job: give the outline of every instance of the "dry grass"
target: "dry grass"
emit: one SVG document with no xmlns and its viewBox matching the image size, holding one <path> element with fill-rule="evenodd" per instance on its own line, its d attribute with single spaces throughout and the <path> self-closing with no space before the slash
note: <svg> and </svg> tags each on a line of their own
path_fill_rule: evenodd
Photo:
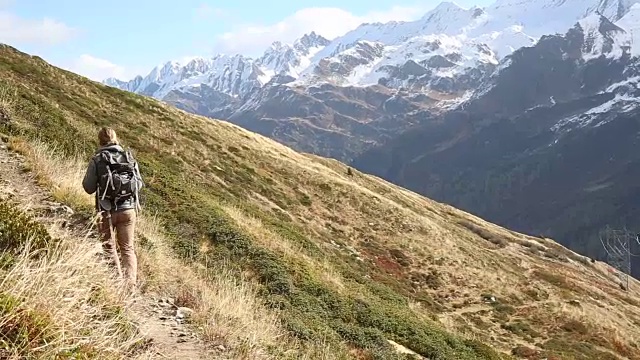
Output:
<svg viewBox="0 0 640 360">
<path fill-rule="evenodd" d="M 186 265 L 179 260 L 170 255 L 169 244 L 156 220 L 142 217 L 140 221 L 139 232 L 145 236 L 153 250 L 139 250 L 139 265 L 144 271 L 142 285 L 145 290 L 163 297 L 171 297 L 175 299 L 178 306 L 185 306 L 194 310 L 193 318 L 196 327 L 200 327 L 205 339 L 214 345 L 223 345 L 231 348 L 238 357 L 259 358 L 265 355 L 265 348 L 283 346 L 287 341 L 285 333 L 279 326 L 277 317 L 261 305 L 256 299 L 255 291 L 249 282 L 237 281 L 226 269 L 220 269 L 214 275 Z"/>
<path fill-rule="evenodd" d="M 47 218 L 46 224 L 34 220 L 35 213 L 31 211 L 44 204 L 31 203 L 38 194 L 23 193 L 19 204 L 3 203 L 5 211 L 0 222 L 0 232 L 8 230 L 4 239 L 8 252 L 1 255 L 10 262 L 0 265 L 0 359 L 23 359 L 25 354 L 42 358 L 88 358 L 121 359 L 148 355 L 135 350 L 142 340 L 127 309 L 131 298 L 120 281 L 115 279 L 111 270 L 99 262 L 100 245 L 94 240 L 89 238 L 91 223 L 85 229 L 62 227 L 59 219 Z M 69 188 L 63 180 L 71 178 L 70 168 L 59 164 L 58 183 L 57 190 L 63 195 Z M 53 171 L 51 165 L 40 167 L 39 179 L 50 181 L 44 176 L 53 174 L 41 170 Z M 34 148 L 29 154 L 40 162 L 44 148 Z M 17 173 L 12 181 L 23 181 Z M 54 237 L 44 241 L 44 234 L 49 234 Z M 12 207 L 15 211 L 5 212 Z M 15 182 L 13 186 L 24 185 Z M 21 150 L 27 149 L 23 144 Z"/>
<path fill-rule="evenodd" d="M 254 288 L 249 281 L 239 281 L 223 267 L 216 270 L 215 274 L 186 264 L 172 255 L 169 242 L 157 217 L 141 214 L 138 219 L 136 232 L 140 238 L 144 238 L 147 246 L 136 244 L 140 273 L 140 287 L 150 296 L 175 298 L 178 306 L 186 306 L 193 310 L 194 328 L 199 329 L 204 339 L 213 345 L 224 345 L 236 358 L 267 359 L 274 352 L 302 359 L 338 359 L 343 350 L 335 349 L 328 353 L 325 344 L 311 345 L 295 342 L 280 326 L 278 317 L 258 301 Z M 56 199 L 74 208 L 86 208 L 92 206 L 93 198 L 82 190 L 81 185 L 85 167 L 79 159 L 69 159 L 58 156 L 54 150 L 41 141 L 29 142 L 12 137 L 10 144 L 12 149 L 26 156 L 28 162 L 40 181 L 51 189 Z M 274 239 L 275 235 L 263 227 L 255 226 L 259 238 L 279 244 L 287 244 L 281 239 Z M 44 266 L 40 269 L 36 266 L 37 271 L 49 272 L 58 276 L 64 276 L 78 264 L 74 262 L 65 264 L 66 272 Z M 103 290 L 105 297 L 119 297 L 117 288 L 106 286 Z M 95 263 L 95 259 L 81 257 L 82 268 L 90 269 Z M 243 218 L 247 225 L 261 225 L 258 219 Z M 81 243 L 77 248 L 68 250 L 70 255 L 76 252 L 83 255 Z M 43 291 L 41 300 L 46 303 L 49 293 Z M 79 312 L 75 309 L 62 307 L 62 311 Z M 104 323 L 105 329 L 109 329 L 109 323 Z M 123 343 L 121 347 L 126 348 L 127 343 Z"/>
<path fill-rule="evenodd" d="M 31 141 L 30 143 L 15 137 L 11 137 L 9 144 L 9 148 L 27 157 L 29 164 L 27 169 L 34 173 L 40 184 L 50 189 L 53 197 L 57 201 L 76 209 L 93 209 L 93 196 L 84 192 L 81 185 L 87 165 L 78 158 L 70 158 L 62 156 L 57 149 L 41 141 Z"/>
<path fill-rule="evenodd" d="M 300 247 L 292 244 L 286 239 L 265 227 L 261 220 L 253 216 L 247 214 L 243 211 L 233 206 L 223 206 L 223 208 L 228 215 L 246 231 L 250 233 L 256 240 L 261 242 L 262 245 L 279 252 L 286 256 L 292 257 L 303 256 L 308 261 L 312 261 L 309 257 L 303 254 Z"/>
<path fill-rule="evenodd" d="M 345 285 L 343 284 L 342 277 L 328 260 L 320 261 L 306 254 L 302 246 L 298 244 L 294 244 L 288 239 L 272 231 L 265 226 L 261 220 L 244 212 L 236 207 L 230 206 L 222 206 L 225 211 L 240 227 L 266 248 L 274 250 L 291 260 L 295 259 L 302 260 L 312 269 L 321 276 L 325 282 L 331 284 L 338 290 L 344 290 Z"/>
<path fill-rule="evenodd" d="M 0 62 L 0 85 L 19 90 L 20 107 L 13 110 L 16 129 L 7 129 L 13 136 L 22 131 L 31 138 L 48 137 L 45 142 L 61 144 L 68 153 L 90 154 L 96 126 L 109 124 L 140 154 L 148 179 L 148 202 L 166 222 L 168 231 L 179 236 L 169 239 L 153 219 L 141 219 L 138 234 L 151 240 L 139 248 L 146 290 L 164 293 L 196 308 L 196 317 L 213 340 L 228 344 L 246 356 L 257 355 L 274 344 L 289 344 L 274 320 L 277 315 L 287 329 L 301 338 L 315 340 L 328 333 L 332 345 L 348 343 L 364 357 L 393 358 L 381 345 L 389 338 L 431 358 L 491 358 L 465 342 L 464 350 L 449 352 L 453 343 L 464 341 L 450 333 L 487 334 L 487 343 L 508 352 L 517 346 L 536 347 L 500 327 L 536 316 L 541 320 L 530 325 L 540 333 L 571 316 L 561 312 L 555 320 L 550 314 L 568 300 L 580 300 L 585 316 L 613 321 L 621 339 L 630 339 L 640 326 L 629 319 L 640 319 L 640 310 L 624 298 L 640 297 L 637 282 L 624 294 L 601 267 L 564 259 L 572 256 L 557 248 L 544 257 L 553 242 L 518 234 L 355 170 L 349 177 L 345 164 L 301 153 L 228 123 L 194 116 L 149 99 L 119 92 L 36 63 L 31 58 L 6 50 Z M 469 322 L 452 321 L 460 312 L 478 307 L 490 309 L 488 316 L 501 316 L 488 330 Z M 172 257 L 174 249 L 194 255 L 199 265 L 185 264 Z M 256 299 L 254 287 L 260 289 L 259 298 L 284 310 L 265 311 Z M 447 331 L 424 319 L 441 314 Z M 494 306 L 482 303 L 482 294 L 491 294 L 500 300 Z M 234 305 L 228 314 L 216 304 L 245 302 L 247 306 Z M 438 273 L 438 287 L 420 280 Z M 259 280 L 254 284 L 238 276 L 241 270 Z M 302 357 L 302 344 L 292 346 L 294 357 Z M 232 277 L 221 259 L 232 260 Z M 544 293 L 545 297 L 527 296 L 527 292 Z M 40 77 L 24 76 L 41 70 Z M 71 142 L 64 135 L 68 133 L 76 134 Z M 511 295 L 516 295 L 526 303 L 521 305 Z M 63 180 L 79 186 L 78 179 Z"/>
<path fill-rule="evenodd" d="M 551 283 L 541 278 L 539 285 L 549 291 L 552 300 L 544 304 L 531 304 L 544 312 L 556 302 L 561 304 L 568 295 L 573 298 L 600 293 L 594 280 L 600 276 L 598 272 L 583 264 L 563 261 L 559 264 L 541 254 L 522 253 L 529 243 L 537 244 L 539 239 L 510 232 L 470 214 L 429 200 L 376 178 L 355 173 L 353 177 L 347 177 L 345 166 L 334 161 L 296 153 L 287 148 L 255 134 L 251 134 L 226 123 L 215 123 L 216 136 L 230 146 L 260 149 L 245 155 L 258 157 L 241 159 L 247 163 L 260 164 L 259 170 L 273 174 L 288 173 L 277 184 L 288 190 L 296 185 L 309 194 L 316 192 L 320 184 L 327 184 L 331 190 L 320 196 L 312 196 L 312 205 L 307 207 L 288 207 L 285 212 L 314 236 L 319 243 L 327 240 L 325 222 L 337 213 L 343 223 L 331 222 L 332 226 L 346 230 L 345 234 L 332 237 L 351 245 L 367 236 L 389 248 L 408 248 L 403 252 L 417 261 L 415 266 L 436 267 L 446 279 L 444 288 L 428 291 L 435 296 L 445 295 L 442 302 L 447 307 L 455 300 L 447 296 L 449 291 L 461 289 L 469 294 L 468 298 L 475 302 L 484 291 L 503 297 L 519 292 L 515 289 L 523 282 L 536 280 L 536 275 L 527 271 L 536 266 L 551 269 L 550 260 L 566 275 L 555 275 Z M 311 259 L 294 244 L 268 231 L 261 222 L 238 208 L 224 209 L 246 232 L 253 235 L 263 246 L 277 251 L 286 256 L 294 255 L 310 264 L 316 259 Z M 340 277 L 330 272 L 319 271 L 326 283 L 339 287 Z M 581 281 L 568 289 L 562 285 L 566 282 L 573 284 L 571 277 L 581 275 Z M 446 326 L 449 330 L 465 335 L 466 331 L 460 331 L 451 323 Z M 624 325 L 624 335 L 634 334 L 632 327 Z M 512 347 L 496 342 L 496 346 L 509 352 Z M 428 254 L 430 260 L 420 259 L 419 253 Z M 594 306 L 586 309 L 589 314 L 595 314 Z M 487 245 L 487 241 L 499 245 L 499 249 Z M 407 233 L 398 222 L 413 230 Z M 265 206 L 266 201 L 256 201 L 257 206 Z M 630 308 L 620 309 L 621 314 L 627 311 L 636 312 Z M 463 224 L 475 224 L 471 230 Z M 608 286 L 615 288 L 616 284 L 609 281 Z M 303 224 L 299 219 L 311 219 Z M 365 233 L 356 231 L 363 228 Z"/>
<path fill-rule="evenodd" d="M 9 333 L 0 334 L 0 357 L 4 359 L 23 359 L 26 353 L 36 355 L 40 358 L 69 357 L 73 354 L 80 357 L 108 359 L 132 358 L 131 350 L 142 340 L 131 321 L 127 317 L 127 304 L 130 299 L 121 283 L 113 278 L 111 271 L 105 266 L 97 266 L 95 242 L 66 236 L 56 245 L 48 249 L 45 257 L 36 257 L 28 242 L 12 267 L 5 272 L 0 271 L 0 328 Z"/>
</svg>

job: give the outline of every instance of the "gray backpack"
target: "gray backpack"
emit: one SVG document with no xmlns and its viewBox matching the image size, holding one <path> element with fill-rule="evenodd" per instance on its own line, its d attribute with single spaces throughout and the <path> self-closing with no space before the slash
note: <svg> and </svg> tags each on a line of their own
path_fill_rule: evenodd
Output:
<svg viewBox="0 0 640 360">
<path fill-rule="evenodd" d="M 104 149 L 97 154 L 96 167 L 97 165 L 98 187 L 97 195 L 100 204 L 107 203 L 111 205 L 111 209 L 117 210 L 117 206 L 124 201 L 133 197 L 136 204 L 136 209 L 139 209 L 139 186 L 141 179 L 137 162 L 129 150 L 123 151 L 119 151 L 115 149 Z"/>
</svg>

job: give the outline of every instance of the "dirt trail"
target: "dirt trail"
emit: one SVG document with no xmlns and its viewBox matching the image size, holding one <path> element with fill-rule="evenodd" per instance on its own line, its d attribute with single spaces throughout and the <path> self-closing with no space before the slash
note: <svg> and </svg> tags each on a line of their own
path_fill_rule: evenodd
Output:
<svg viewBox="0 0 640 360">
<path fill-rule="evenodd" d="M 205 345 L 184 322 L 188 314 L 188 309 L 178 309 L 165 299 L 160 299 L 152 294 L 140 294 L 135 296 L 130 308 L 142 332 L 151 345 L 150 359 L 223 359 L 219 350 L 215 349 L 209 350 Z M 73 209 L 55 202 L 47 189 L 38 185 L 33 173 L 25 170 L 25 160 L 23 156 L 9 151 L 5 142 L 0 139 L 0 197 L 18 199 L 20 204 L 32 214 L 56 236 L 62 235 L 80 238 L 89 235 L 94 238 L 98 238 L 96 232 L 87 224 L 86 220 L 74 215 Z M 96 252 L 101 252 L 101 246 L 96 239 Z"/>
</svg>

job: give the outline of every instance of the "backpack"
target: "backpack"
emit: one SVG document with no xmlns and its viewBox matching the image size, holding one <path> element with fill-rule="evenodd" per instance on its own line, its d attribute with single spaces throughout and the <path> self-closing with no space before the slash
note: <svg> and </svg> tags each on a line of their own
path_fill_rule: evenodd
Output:
<svg viewBox="0 0 640 360">
<path fill-rule="evenodd" d="M 104 204 L 106 200 L 110 204 L 112 209 L 117 210 L 117 205 L 133 197 L 136 202 L 136 209 L 139 208 L 139 201 L 138 197 L 140 176 L 137 162 L 136 161 L 129 150 L 123 151 L 112 149 L 105 149 L 98 152 L 96 160 L 98 183 L 98 188 L 97 195 L 100 204 Z"/>
</svg>

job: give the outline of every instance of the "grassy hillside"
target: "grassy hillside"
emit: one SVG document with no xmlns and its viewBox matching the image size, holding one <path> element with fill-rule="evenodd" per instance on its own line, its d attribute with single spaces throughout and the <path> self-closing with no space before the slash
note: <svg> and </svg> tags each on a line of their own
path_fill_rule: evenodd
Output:
<svg viewBox="0 0 640 360">
<path fill-rule="evenodd" d="M 0 358 L 10 360 L 43 358 L 48 359 L 74 358 L 79 359 L 97 358 L 106 359 L 145 359 L 147 354 L 144 337 L 137 331 L 136 322 L 131 315 L 129 304 L 132 298 L 119 287 L 112 277 L 112 272 L 103 266 L 96 266 L 96 241 L 86 236 L 87 230 L 82 222 L 76 223 L 70 217 L 68 208 L 47 200 L 50 196 L 29 179 L 28 172 L 20 172 L 21 157 L 7 153 L 4 137 L 0 137 Z"/>
<path fill-rule="evenodd" d="M 637 337 L 640 329 L 639 287 L 634 281 L 630 292 L 622 292 L 601 263 L 593 264 L 551 241 L 513 233 L 465 213 L 347 168 L 339 162 L 302 154 L 225 122 L 194 116 L 149 99 L 110 88 L 49 65 L 41 60 L 5 46 L 0 47 L 0 131 L 10 137 L 14 148 L 30 156 L 36 168 L 52 156 L 33 149 L 55 149 L 54 156 L 82 165 L 96 147 L 95 134 L 100 125 L 114 126 L 125 145 L 133 148 L 148 186 L 144 193 L 145 214 L 155 214 L 162 224 L 162 237 L 167 239 L 171 252 L 193 266 L 188 282 L 179 277 L 189 269 L 177 261 L 171 270 L 164 258 L 154 258 L 154 242 L 141 236 L 140 250 L 145 256 L 145 283 L 150 287 L 162 281 L 158 274 L 173 274 L 182 285 L 173 290 L 186 302 L 197 300 L 200 325 L 210 341 L 226 340 L 236 354 L 271 355 L 277 358 L 291 357 L 384 359 L 407 358 L 407 349 L 429 359 L 505 359 L 514 357 L 569 359 L 640 359 Z M 215 282 L 219 279 L 239 279 L 252 291 L 243 292 L 245 301 L 255 300 L 255 308 L 275 319 L 236 317 L 232 307 L 221 307 L 215 292 L 232 281 Z M 58 191 L 58 199 L 90 217 L 92 203 L 78 192 Z M 259 329 L 261 339 L 251 341 L 249 330 Z M 277 343 L 297 345 L 290 353 Z M 239 292 L 240 285 L 233 285 L 228 292 Z M 77 184 L 57 183 L 56 189 Z M 221 330 L 236 329 L 232 335 Z M 59 174 L 48 179 L 55 182 Z"/>
</svg>

